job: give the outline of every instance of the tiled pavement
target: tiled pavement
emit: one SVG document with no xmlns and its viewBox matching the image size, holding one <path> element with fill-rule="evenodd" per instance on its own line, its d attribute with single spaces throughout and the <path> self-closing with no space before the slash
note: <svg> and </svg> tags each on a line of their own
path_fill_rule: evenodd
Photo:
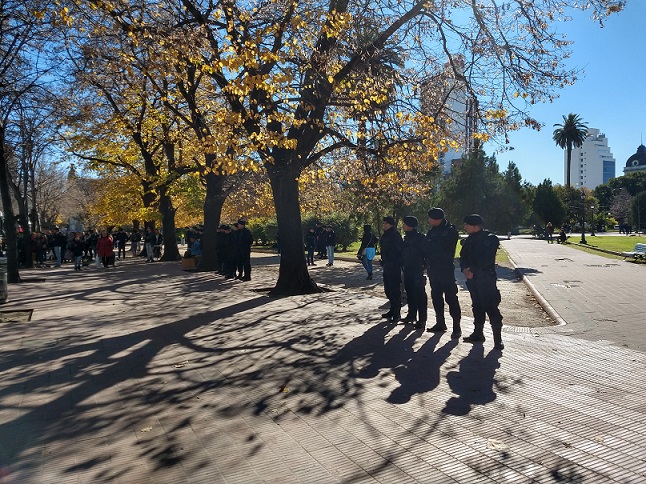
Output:
<svg viewBox="0 0 646 484">
<path fill-rule="evenodd" d="M 600 258 L 538 241 L 514 239 L 502 242 L 533 285 L 568 325 L 527 330 L 506 328 L 504 353 L 492 350 L 490 332 L 484 345 L 470 345 L 439 335 L 412 331 L 409 326 L 385 324 L 378 316 L 384 300 L 343 290 L 289 298 L 269 298 L 264 290 L 271 286 L 266 269 L 256 268 L 252 283 L 226 282 L 211 274 L 181 272 L 178 264 L 128 262 L 108 271 L 92 269 L 80 274 L 68 269 L 51 270 L 44 281 L 9 286 L 9 301 L 2 310 L 33 308 L 32 322 L 0 323 L 0 461 L 5 483 L 361 483 L 490 483 L 509 482 L 646 483 L 646 365 L 644 332 L 638 325 L 644 302 L 631 291 L 645 281 L 646 268 Z M 262 255 L 255 263 L 276 262 L 275 256 Z"/>
</svg>

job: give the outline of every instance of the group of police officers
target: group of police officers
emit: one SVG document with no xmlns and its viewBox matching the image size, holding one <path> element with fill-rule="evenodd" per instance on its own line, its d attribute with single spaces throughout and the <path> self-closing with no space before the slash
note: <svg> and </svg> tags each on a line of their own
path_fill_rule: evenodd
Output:
<svg viewBox="0 0 646 484">
<path fill-rule="evenodd" d="M 217 258 L 218 270 L 218 274 L 222 275 L 227 279 L 238 279 L 242 281 L 251 281 L 251 246 L 253 243 L 253 236 L 247 226 L 247 221 L 242 218 L 232 224 L 223 224 L 218 227 L 215 239 L 215 247 Z M 199 231 L 187 231 L 188 247 L 190 255 L 195 255 L 195 247 L 198 248 L 200 260 L 202 255 L 202 246 L 200 242 L 200 235 Z"/>
<path fill-rule="evenodd" d="M 406 323 L 414 323 L 417 330 L 426 328 L 427 316 L 427 299 L 425 287 L 425 272 L 429 279 L 431 290 L 431 299 L 435 314 L 435 325 L 426 330 L 430 332 L 443 332 L 447 330 L 444 312 L 444 300 L 448 306 L 452 322 L 451 339 L 461 338 L 461 310 L 457 295 L 458 290 L 454 272 L 454 257 L 459 236 L 457 228 L 446 220 L 443 209 L 434 207 L 428 211 L 429 232 L 425 236 L 417 231 L 418 219 L 413 216 L 404 217 L 402 227 L 404 234 L 403 240 L 397 229 L 395 218 L 388 216 L 383 218 L 383 234 L 380 241 L 385 295 L 390 303 L 390 310 L 381 316 L 395 323 L 401 320 L 402 295 L 401 288 L 402 271 L 409 313 L 402 319 Z M 471 296 L 474 321 L 474 332 L 462 340 L 472 343 L 485 341 L 483 330 L 486 316 L 488 316 L 492 327 L 495 348 L 500 350 L 504 348 L 501 334 L 503 318 L 498 307 L 502 298 L 496 284 L 495 258 L 499 243 L 497 236 L 483 228 L 484 222 L 479 214 L 471 214 L 464 217 L 464 228 L 468 236 L 463 240 L 460 252 L 460 268 L 466 279 L 466 284 Z"/>
</svg>

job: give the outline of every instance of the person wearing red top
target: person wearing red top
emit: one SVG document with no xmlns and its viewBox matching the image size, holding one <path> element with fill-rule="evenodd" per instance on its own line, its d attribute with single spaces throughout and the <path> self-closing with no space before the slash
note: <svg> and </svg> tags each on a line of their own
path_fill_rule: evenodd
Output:
<svg viewBox="0 0 646 484">
<path fill-rule="evenodd" d="M 112 236 L 108 235 L 107 230 L 102 230 L 101 235 L 97 241 L 96 249 L 97 253 L 103 265 L 107 270 L 109 261 L 114 257 L 113 242 Z"/>
</svg>

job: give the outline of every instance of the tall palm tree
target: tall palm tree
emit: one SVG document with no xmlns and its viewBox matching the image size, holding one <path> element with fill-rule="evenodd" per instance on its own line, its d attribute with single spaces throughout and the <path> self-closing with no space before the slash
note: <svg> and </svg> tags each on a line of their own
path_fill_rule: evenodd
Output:
<svg viewBox="0 0 646 484">
<path fill-rule="evenodd" d="M 587 135 L 588 129 L 587 124 L 577 115 L 570 113 L 567 117 L 563 115 L 563 124 L 554 124 L 555 129 L 553 133 L 553 139 L 559 147 L 567 149 L 567 157 L 566 186 L 571 186 L 570 174 L 571 168 L 571 155 L 573 147 L 581 147 Z"/>
</svg>

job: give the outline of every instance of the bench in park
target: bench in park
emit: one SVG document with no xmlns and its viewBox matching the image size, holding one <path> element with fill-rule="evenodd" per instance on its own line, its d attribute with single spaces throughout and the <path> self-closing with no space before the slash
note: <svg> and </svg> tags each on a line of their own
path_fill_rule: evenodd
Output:
<svg viewBox="0 0 646 484">
<path fill-rule="evenodd" d="M 631 257 L 635 260 L 642 259 L 643 261 L 646 257 L 646 243 L 637 243 L 635 246 L 633 251 L 629 252 L 622 252 L 623 257 L 624 255 L 624 260 L 629 257 Z"/>
</svg>

